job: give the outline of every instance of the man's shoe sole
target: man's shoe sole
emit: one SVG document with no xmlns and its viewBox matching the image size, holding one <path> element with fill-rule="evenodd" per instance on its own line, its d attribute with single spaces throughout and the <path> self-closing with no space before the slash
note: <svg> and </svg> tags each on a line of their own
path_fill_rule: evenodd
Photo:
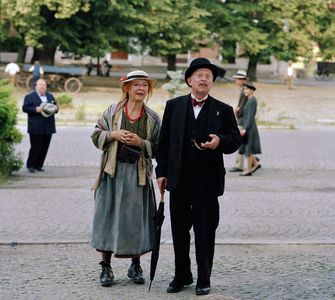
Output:
<svg viewBox="0 0 335 300">
<path fill-rule="evenodd" d="M 199 295 L 197 296 L 202 295 L 208 295 L 210 292 L 210 288 L 208 288 L 204 289 L 196 290 L 196 295 Z"/>
</svg>

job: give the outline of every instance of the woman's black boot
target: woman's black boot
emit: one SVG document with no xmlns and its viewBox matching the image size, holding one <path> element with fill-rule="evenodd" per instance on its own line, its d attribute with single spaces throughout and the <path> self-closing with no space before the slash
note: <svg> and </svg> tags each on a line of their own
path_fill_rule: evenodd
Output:
<svg viewBox="0 0 335 300">
<path fill-rule="evenodd" d="M 114 276 L 112 270 L 111 266 L 106 264 L 104 261 L 101 261 L 100 264 L 102 266 L 102 270 L 100 276 L 100 282 L 101 286 L 106 287 L 111 286 L 113 283 Z"/>
<path fill-rule="evenodd" d="M 132 279 L 134 283 L 139 284 L 144 284 L 145 280 L 143 276 L 143 272 L 141 268 L 140 263 L 139 261 L 135 262 L 133 261 L 131 265 L 128 270 L 128 277 Z"/>
</svg>

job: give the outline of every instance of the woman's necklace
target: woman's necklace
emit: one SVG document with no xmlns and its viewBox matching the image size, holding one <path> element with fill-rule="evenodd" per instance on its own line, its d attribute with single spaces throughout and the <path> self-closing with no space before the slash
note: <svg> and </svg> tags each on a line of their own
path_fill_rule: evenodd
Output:
<svg viewBox="0 0 335 300">
<path fill-rule="evenodd" d="M 124 106 L 124 110 L 125 114 L 129 121 L 134 122 L 136 121 L 142 117 L 145 111 L 144 112 L 144 107 L 143 105 L 140 113 L 137 117 L 133 118 L 131 118 L 128 112 L 128 107 L 127 109 L 128 100 Z"/>
</svg>

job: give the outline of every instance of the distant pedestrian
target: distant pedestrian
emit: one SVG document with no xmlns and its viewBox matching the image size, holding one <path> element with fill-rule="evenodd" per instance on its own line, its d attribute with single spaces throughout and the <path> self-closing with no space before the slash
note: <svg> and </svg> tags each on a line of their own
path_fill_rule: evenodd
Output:
<svg viewBox="0 0 335 300">
<path fill-rule="evenodd" d="M 12 62 L 12 63 L 7 64 L 5 69 L 5 73 L 8 73 L 11 78 L 11 82 L 13 86 L 16 86 L 16 75 L 19 71 L 20 73 L 20 68 L 17 64 Z"/>
<path fill-rule="evenodd" d="M 54 113 L 58 113 L 59 107 L 55 100 L 54 96 L 46 91 L 47 87 L 46 83 L 44 79 L 39 79 L 36 83 L 36 89 L 24 97 L 23 111 L 28 114 L 28 131 L 30 139 L 30 143 L 31 147 L 29 153 L 26 165 L 30 173 L 34 173 L 36 171 L 44 171 L 43 166 L 48 150 L 52 135 L 52 134 L 56 132 Z"/>
<path fill-rule="evenodd" d="M 112 67 L 111 63 L 110 65 L 109 63 L 106 59 L 103 63 L 103 76 L 108 77 L 110 76 L 110 71 Z"/>
<path fill-rule="evenodd" d="M 86 64 L 87 72 L 87 76 L 90 76 L 92 71 L 94 67 L 94 65 L 92 61 L 92 59 L 90 59 L 88 64 Z"/>
<path fill-rule="evenodd" d="M 32 89 L 34 89 L 37 81 L 44 73 L 44 71 L 39 62 L 40 61 L 35 61 L 35 64 L 28 70 L 33 73 L 33 76 L 31 85 Z"/>
<path fill-rule="evenodd" d="M 292 61 L 290 61 L 289 60 L 287 69 L 286 74 L 286 76 L 287 86 L 289 90 L 292 90 L 293 88 L 293 82 L 296 76 L 296 74 L 295 70 L 292 65 Z"/>
<path fill-rule="evenodd" d="M 247 75 L 246 71 L 242 70 L 238 70 L 235 75 L 231 76 L 235 79 L 235 83 L 239 89 L 240 92 L 237 106 L 235 109 L 235 114 L 239 128 L 241 129 L 242 125 L 243 109 L 247 98 L 244 94 L 244 84 L 246 83 L 247 79 Z M 231 172 L 242 172 L 244 167 L 244 158 L 242 154 L 241 154 L 237 151 L 235 159 L 235 166 L 228 171 Z"/>
<path fill-rule="evenodd" d="M 239 150 L 240 154 L 243 154 L 247 159 L 247 167 L 243 169 L 245 170 L 239 175 L 244 176 L 251 176 L 253 172 L 260 168 L 261 166 L 257 159 L 256 160 L 255 154 L 260 154 L 261 152 L 260 140 L 255 117 L 257 110 L 257 100 L 254 95 L 256 89 L 255 85 L 251 82 L 246 82 L 244 85 L 244 94 L 247 99 L 244 108 L 242 120 L 242 129 L 241 127 L 240 132 L 242 139 L 242 145 Z"/>
<path fill-rule="evenodd" d="M 98 62 L 96 65 L 96 72 L 97 76 L 103 76 L 101 68 L 102 68 L 101 64 Z"/>
<path fill-rule="evenodd" d="M 102 153 L 99 176 L 95 185 L 95 208 L 92 233 L 91 245 L 102 254 L 100 281 L 101 286 L 112 286 L 114 277 L 111 266 L 111 256 L 123 258 L 131 258 L 132 262 L 128 270 L 128 276 L 135 284 L 141 284 L 145 282 L 140 264 L 140 256 L 152 250 L 154 234 L 154 218 L 156 211 L 156 206 L 152 181 L 152 159 L 155 155 L 160 129 L 160 117 L 143 102 L 151 96 L 154 85 L 154 80 L 150 79 L 147 73 L 140 70 L 129 72 L 122 82 L 122 93 L 121 100 L 117 103 L 113 104 L 104 111 L 95 128 L 91 137 L 94 144 Z"/>
</svg>

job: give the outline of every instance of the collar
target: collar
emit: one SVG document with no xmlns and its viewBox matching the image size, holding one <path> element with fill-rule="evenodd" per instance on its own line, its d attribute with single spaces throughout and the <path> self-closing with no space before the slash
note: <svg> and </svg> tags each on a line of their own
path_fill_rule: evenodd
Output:
<svg viewBox="0 0 335 300">
<path fill-rule="evenodd" d="M 200 99 L 197 99 L 191 92 L 191 98 L 198 102 L 202 102 L 206 100 L 207 100 L 207 99 L 209 95 L 207 94 L 204 98 Z"/>
</svg>

